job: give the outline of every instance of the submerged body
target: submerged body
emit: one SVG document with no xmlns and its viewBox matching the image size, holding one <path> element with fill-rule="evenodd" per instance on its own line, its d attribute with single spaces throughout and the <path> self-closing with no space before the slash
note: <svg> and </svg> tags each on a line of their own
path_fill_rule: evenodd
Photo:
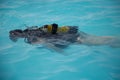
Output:
<svg viewBox="0 0 120 80">
<path fill-rule="evenodd" d="M 80 40 L 82 44 L 92 46 L 102 45 L 106 45 L 112 47 L 120 47 L 120 38 L 119 37 L 111 36 L 100 36 L 90 35 L 88 34 L 83 37 L 85 38 L 79 37 L 78 39 L 78 43 Z"/>
<path fill-rule="evenodd" d="M 69 33 L 57 35 L 49 35 L 49 37 L 45 38 L 47 37 L 39 38 L 38 39 L 36 42 L 32 42 L 32 44 L 38 44 L 42 42 L 46 42 L 54 44 L 56 47 L 60 47 L 63 46 L 61 47 L 68 46 L 70 44 L 75 44 L 73 43 L 80 44 L 91 46 L 97 46 L 104 45 L 112 47 L 117 47 L 115 48 L 120 47 L 120 38 L 119 37 L 109 36 L 100 36 L 90 35 L 80 31 L 79 33 L 75 34 L 69 34 Z"/>
<path fill-rule="evenodd" d="M 24 40 L 26 43 L 33 44 L 42 44 L 48 46 L 46 47 L 51 47 L 51 48 L 59 50 L 59 48 L 63 48 L 68 46 L 68 45 L 76 43 L 78 44 L 82 44 L 91 46 L 102 45 L 107 45 L 113 47 L 120 47 L 120 38 L 116 37 L 108 36 L 98 36 L 90 35 L 81 31 L 78 31 L 78 28 L 75 26 L 69 26 L 66 28 L 67 27 L 59 28 L 58 30 L 59 30 L 58 34 L 56 30 L 58 29 L 57 28 L 53 29 L 53 33 L 51 30 L 51 34 L 49 29 L 49 32 L 46 32 L 46 28 L 45 30 L 46 26 L 43 30 L 43 27 L 42 30 L 40 26 L 40 28 L 35 28 L 34 30 L 34 28 L 22 30 L 14 30 L 10 31 L 10 35 L 9 36 L 12 41 L 16 42 L 18 38 L 24 38 Z M 63 29 L 64 31 L 63 32 L 61 31 L 60 33 L 60 28 L 62 30 Z"/>
</svg>

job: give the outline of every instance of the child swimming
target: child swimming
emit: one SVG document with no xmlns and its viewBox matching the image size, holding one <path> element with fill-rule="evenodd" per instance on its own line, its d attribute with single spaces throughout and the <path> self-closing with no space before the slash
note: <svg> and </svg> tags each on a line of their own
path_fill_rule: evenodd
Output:
<svg viewBox="0 0 120 80">
<path fill-rule="evenodd" d="M 55 24 L 45 25 L 41 27 L 30 27 L 24 30 L 19 29 L 11 30 L 9 33 L 9 37 L 12 41 L 16 42 L 19 38 L 24 38 L 24 40 L 26 43 L 33 44 L 44 44 L 48 46 L 52 46 L 52 48 L 56 48 L 54 49 L 66 47 L 71 44 L 75 43 L 80 44 L 92 46 L 105 45 L 107 45 L 113 47 L 120 47 L 120 38 L 112 36 L 97 36 L 91 35 L 81 31 L 78 31 L 78 27 L 76 26 L 68 26 L 58 27 L 58 24 L 57 24 L 53 23 Z"/>
</svg>

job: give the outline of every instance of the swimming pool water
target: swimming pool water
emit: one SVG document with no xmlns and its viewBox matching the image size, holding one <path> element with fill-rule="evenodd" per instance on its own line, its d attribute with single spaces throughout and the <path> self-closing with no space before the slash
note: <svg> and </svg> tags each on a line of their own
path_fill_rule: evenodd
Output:
<svg viewBox="0 0 120 80">
<path fill-rule="evenodd" d="M 119 65 L 120 57 L 120 48 L 112 48 L 108 46 L 97 46 L 75 45 L 71 45 L 67 48 L 64 49 L 65 52 L 70 55 L 66 56 L 62 55 L 48 48 L 42 46 L 42 45 L 38 47 L 24 43 L 24 41 L 20 40 L 16 43 L 13 42 L 9 40 L 9 31 L 13 29 L 23 29 L 27 28 L 24 26 L 31 26 L 36 25 L 41 26 L 45 24 L 57 23 L 61 26 L 65 25 L 78 26 L 80 30 L 90 34 L 101 36 L 109 35 L 110 36 L 120 36 L 120 0 L 0 0 L 0 80 L 120 80 L 120 63 Z"/>
</svg>

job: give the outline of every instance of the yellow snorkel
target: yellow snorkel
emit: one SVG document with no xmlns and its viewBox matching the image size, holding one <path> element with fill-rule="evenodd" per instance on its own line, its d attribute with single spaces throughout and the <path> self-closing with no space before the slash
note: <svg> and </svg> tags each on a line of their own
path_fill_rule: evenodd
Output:
<svg viewBox="0 0 120 80">
<path fill-rule="evenodd" d="M 59 25 L 55 24 L 50 24 L 52 25 L 46 25 L 43 27 L 43 31 L 48 32 L 53 34 L 58 33 L 64 33 L 69 31 L 71 29 L 67 26 L 57 27 Z"/>
<path fill-rule="evenodd" d="M 69 31 L 69 27 L 65 26 L 61 27 L 59 27 L 57 31 L 58 33 L 61 32 L 68 32 Z"/>
<path fill-rule="evenodd" d="M 52 32 L 52 25 L 48 25 L 47 27 L 47 31 L 50 32 Z"/>
</svg>

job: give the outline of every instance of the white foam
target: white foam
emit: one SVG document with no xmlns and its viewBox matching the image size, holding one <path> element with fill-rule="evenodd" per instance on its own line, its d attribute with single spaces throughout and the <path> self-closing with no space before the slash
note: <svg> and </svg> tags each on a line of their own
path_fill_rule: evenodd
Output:
<svg viewBox="0 0 120 80">
<path fill-rule="evenodd" d="M 77 72 L 78 70 L 74 67 L 63 65 L 61 66 L 60 66 L 57 68 L 51 71 L 49 70 L 50 71 L 46 71 L 46 70 L 41 72 L 41 73 L 45 73 L 48 74 L 48 73 L 52 74 L 56 74 L 64 71 L 73 72 Z"/>
<path fill-rule="evenodd" d="M 15 1 L 11 3 L 13 5 L 8 4 L 11 2 L 9 1 L 3 1 L 5 2 L 1 4 L 0 7 L 1 8 L 17 8 L 26 4 L 26 2 L 24 1 Z"/>
<path fill-rule="evenodd" d="M 11 59 L 2 61 L 3 64 L 7 64 L 10 63 L 11 64 L 23 61 L 29 58 L 31 56 L 27 55 L 26 56 L 22 56 L 14 59 L 15 58 Z"/>
<path fill-rule="evenodd" d="M 100 66 L 108 68 L 115 70 L 120 70 L 120 67 L 118 66 L 113 65 L 109 64 L 104 64 L 106 63 L 102 64 L 104 63 L 98 65 L 100 65 Z"/>
<path fill-rule="evenodd" d="M 0 47 L 0 51 L 11 48 L 14 46 L 12 45 L 8 45 Z"/>
</svg>

